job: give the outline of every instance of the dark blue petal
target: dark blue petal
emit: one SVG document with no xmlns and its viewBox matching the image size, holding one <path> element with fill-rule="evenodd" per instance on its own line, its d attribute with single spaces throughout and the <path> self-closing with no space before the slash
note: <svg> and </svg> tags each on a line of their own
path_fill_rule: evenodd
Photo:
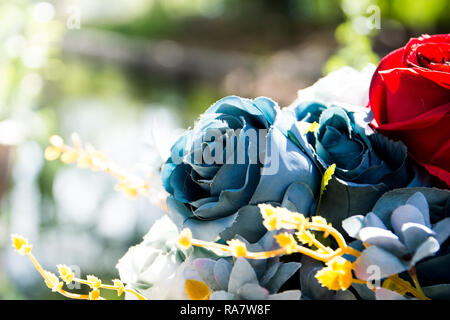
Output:
<svg viewBox="0 0 450 320">
<path fill-rule="evenodd" d="M 169 184 L 173 191 L 173 195 L 176 200 L 183 202 L 188 202 L 200 199 L 201 198 L 207 196 L 207 193 L 197 184 L 193 181 L 191 177 L 191 173 L 192 167 L 186 164 L 181 164 L 176 166 L 171 175 L 169 179 Z"/>
<path fill-rule="evenodd" d="M 260 285 L 266 286 L 268 282 L 272 279 L 277 272 L 282 263 L 280 262 L 278 262 L 273 264 L 267 269 L 260 282 L 262 284 Z"/>
<path fill-rule="evenodd" d="M 301 264 L 296 262 L 290 262 L 288 263 L 284 263 L 278 268 L 276 273 L 268 282 L 265 286 L 269 291 L 271 294 L 278 292 L 278 291 L 285 282 L 294 275 L 301 266 Z"/>
<path fill-rule="evenodd" d="M 241 236 L 250 242 L 255 242 L 259 240 L 267 231 L 262 223 L 262 217 L 258 207 L 253 205 L 249 205 L 241 208 L 237 211 L 236 216 L 231 225 L 224 229 L 220 234 L 221 238 L 225 240 L 230 240 L 236 237 L 237 234 Z"/>
<path fill-rule="evenodd" d="M 315 102 L 303 102 L 298 105 L 298 106 L 294 108 L 295 115 L 297 120 L 300 121 L 305 121 L 311 123 L 320 121 L 319 120 L 320 116 L 324 110 L 326 110 L 327 107 L 322 104 Z"/>
<path fill-rule="evenodd" d="M 221 99 L 214 104 L 205 112 L 206 114 L 215 113 L 220 113 L 229 114 L 238 117 L 244 117 L 246 121 L 258 128 L 269 128 L 275 112 L 276 104 L 267 98 L 260 98 L 268 100 L 264 103 L 261 99 L 257 105 L 251 100 L 242 98 L 235 96 L 230 96 Z"/>
<path fill-rule="evenodd" d="M 249 165 L 247 168 L 247 172 L 245 178 L 245 183 L 242 187 L 235 189 L 224 190 L 220 193 L 218 202 L 209 202 L 196 209 L 194 212 L 196 216 L 205 219 L 210 219 L 225 216 L 236 212 L 240 208 L 248 203 L 258 181 L 259 167 L 258 165 Z"/>
</svg>

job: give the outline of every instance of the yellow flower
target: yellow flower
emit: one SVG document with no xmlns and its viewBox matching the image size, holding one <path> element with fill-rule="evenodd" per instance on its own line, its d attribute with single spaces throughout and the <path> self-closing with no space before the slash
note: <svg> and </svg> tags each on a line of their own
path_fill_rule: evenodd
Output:
<svg viewBox="0 0 450 320">
<path fill-rule="evenodd" d="M 12 241 L 12 245 L 13 247 L 19 254 L 24 255 L 31 253 L 32 245 L 29 244 L 27 239 L 19 235 L 15 234 L 14 233 L 11 237 Z"/>
<path fill-rule="evenodd" d="M 188 295 L 191 300 L 209 300 L 210 296 L 212 292 L 206 284 L 200 281 L 187 279 L 185 283 L 185 287 L 187 295 Z"/>
<path fill-rule="evenodd" d="M 71 267 L 69 267 L 65 265 L 57 265 L 57 266 L 61 279 L 67 284 L 71 283 L 73 280 L 75 275 L 74 274 L 70 268 Z"/>
<path fill-rule="evenodd" d="M 64 141 L 60 136 L 56 135 L 52 135 L 49 140 L 51 145 L 57 148 L 62 148 L 60 147 L 64 146 Z"/>
<path fill-rule="evenodd" d="M 279 217 L 276 211 L 276 210 L 277 209 L 270 205 L 266 204 L 260 204 L 259 206 L 263 220 L 263 224 L 269 232 L 277 229 L 281 227 L 280 224 Z"/>
<path fill-rule="evenodd" d="M 180 232 L 177 243 L 178 242 L 179 247 L 180 246 L 184 249 L 188 249 L 192 244 L 192 233 L 190 229 L 186 228 Z"/>
<path fill-rule="evenodd" d="M 63 282 L 60 282 L 58 277 L 53 273 L 48 271 L 45 271 L 46 278 L 45 281 L 46 285 L 54 292 L 56 292 L 60 291 L 63 285 Z"/>
<path fill-rule="evenodd" d="M 297 238 L 302 244 L 306 244 L 310 246 L 312 246 L 314 242 L 315 236 L 310 231 L 306 230 L 302 231 L 300 231 L 296 233 Z"/>
<path fill-rule="evenodd" d="M 92 164 L 92 159 L 89 154 L 85 153 L 86 152 L 81 152 L 78 156 L 77 160 L 77 164 L 79 168 L 90 168 Z"/>
<path fill-rule="evenodd" d="M 268 217 L 263 220 L 263 224 L 269 232 L 270 231 L 276 230 L 279 223 L 278 222 L 277 216 L 271 216 L 269 217 Z"/>
<path fill-rule="evenodd" d="M 301 229 L 307 221 L 305 217 L 301 214 L 296 212 L 289 211 L 288 209 L 280 207 L 274 207 L 268 204 L 261 204 L 257 206 L 259 206 L 263 219 L 263 225 L 270 231 L 282 229 Z"/>
<path fill-rule="evenodd" d="M 100 297 L 100 291 L 99 289 L 95 289 L 89 292 L 89 299 L 92 300 L 98 300 Z"/>
<path fill-rule="evenodd" d="M 118 191 L 122 192 L 126 195 L 132 198 L 136 198 L 139 196 L 139 192 L 138 187 L 132 184 L 124 182 L 122 182 L 117 184 L 116 183 L 115 190 Z"/>
<path fill-rule="evenodd" d="M 88 144 L 86 147 L 86 150 L 89 155 L 91 159 L 92 164 L 91 167 L 92 170 L 96 171 L 100 170 L 105 171 L 108 166 L 107 166 L 106 162 L 107 158 L 105 154 L 95 149 L 92 145 Z"/>
<path fill-rule="evenodd" d="M 260 209 L 261 215 L 262 215 L 264 219 L 277 214 L 276 209 L 276 208 L 269 204 L 259 204 L 258 206 Z"/>
<path fill-rule="evenodd" d="M 123 294 L 124 290 L 124 286 L 122 281 L 118 279 L 114 279 L 113 281 L 113 285 L 117 288 L 117 292 L 118 296 L 121 296 Z"/>
<path fill-rule="evenodd" d="M 327 225 L 327 222 L 326 219 L 320 216 L 313 216 L 312 218 L 312 222 L 318 224 Z M 329 231 L 325 231 L 323 235 L 325 239 L 326 238 L 329 236 Z M 328 223 L 328 226 L 331 227 L 332 227 L 332 224 L 330 223 Z"/>
<path fill-rule="evenodd" d="M 68 164 L 74 163 L 77 159 L 78 158 L 78 154 L 76 151 L 72 150 L 68 150 L 68 151 L 63 152 L 60 158 L 60 159 L 63 163 Z"/>
<path fill-rule="evenodd" d="M 277 241 L 280 245 L 280 246 L 284 248 L 288 254 L 290 254 L 294 252 L 297 245 L 297 243 L 293 236 L 290 234 L 286 233 L 282 233 L 274 236 Z"/>
<path fill-rule="evenodd" d="M 305 228 L 305 224 L 308 223 L 309 219 L 310 218 L 305 218 L 303 214 L 298 213 L 294 213 L 296 214 L 291 217 L 292 221 L 295 225 L 295 228 L 298 230 L 304 230 Z"/>
<path fill-rule="evenodd" d="M 326 287 L 331 290 L 345 290 L 350 287 L 353 281 L 352 270 L 352 263 L 345 259 L 340 256 L 338 256 L 325 263 L 328 266 L 318 271 L 315 275 L 316 278 L 322 286 Z"/>
<path fill-rule="evenodd" d="M 326 225 L 327 223 L 326 219 L 320 216 L 313 216 L 311 219 L 313 223 Z"/>
<path fill-rule="evenodd" d="M 247 252 L 246 244 L 243 242 L 237 239 L 233 239 L 227 242 L 227 243 L 230 248 L 232 252 L 233 256 L 238 257 L 246 256 Z"/>
<path fill-rule="evenodd" d="M 88 275 L 87 278 L 88 283 L 89 281 L 89 286 L 93 289 L 99 289 L 101 285 L 101 280 L 95 276 L 91 275 Z"/>
<path fill-rule="evenodd" d="M 44 152 L 44 158 L 49 161 L 51 161 L 55 160 L 59 158 L 61 154 L 61 150 L 58 148 L 54 146 L 50 146 L 46 148 Z"/>
</svg>

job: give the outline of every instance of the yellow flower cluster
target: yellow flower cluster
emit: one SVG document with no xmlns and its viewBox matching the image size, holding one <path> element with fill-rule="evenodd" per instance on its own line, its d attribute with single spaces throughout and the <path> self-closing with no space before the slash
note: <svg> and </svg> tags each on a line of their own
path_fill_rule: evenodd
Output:
<svg viewBox="0 0 450 320">
<path fill-rule="evenodd" d="M 353 281 L 352 270 L 353 266 L 352 263 L 340 256 L 337 256 L 326 262 L 326 267 L 318 271 L 315 276 L 321 285 L 331 290 L 346 290 L 352 285 Z"/>
<path fill-rule="evenodd" d="M 287 254 L 291 254 L 294 252 L 297 245 L 297 243 L 292 234 L 285 233 L 281 233 L 279 234 L 274 236 L 277 241 L 281 247 L 283 247 L 286 251 Z"/>
<path fill-rule="evenodd" d="M 69 298 L 76 299 L 99 300 L 104 300 L 100 293 L 100 289 L 115 290 L 117 291 L 118 296 L 120 296 L 125 292 L 133 294 L 142 300 L 146 300 L 146 298 L 137 292 L 129 288 L 126 288 L 121 280 L 115 279 L 113 281 L 113 285 L 104 285 L 101 280 L 95 276 L 89 275 L 86 280 L 76 278 L 74 273 L 67 265 L 57 265 L 58 270 L 60 277 L 53 273 L 44 269 L 33 255 L 31 250 L 32 248 L 27 239 L 19 235 L 13 234 L 11 237 L 13 247 L 20 255 L 27 255 L 44 280 L 45 284 L 53 291 L 61 294 Z M 63 289 L 64 283 L 69 284 L 72 282 L 77 282 L 81 284 L 87 285 L 92 289 L 88 295 L 77 294 L 69 292 Z"/>
<path fill-rule="evenodd" d="M 75 276 L 71 269 L 68 266 L 64 265 L 57 265 L 58 270 L 61 278 L 66 284 L 70 284 L 74 279 Z"/>
<path fill-rule="evenodd" d="M 349 254 L 357 256 L 361 253 L 347 245 L 342 235 L 328 223 L 323 217 L 315 216 L 310 219 L 299 213 L 291 211 L 285 208 L 277 207 L 267 204 L 260 204 L 259 206 L 263 220 L 263 224 L 269 231 L 280 230 L 285 230 L 273 236 L 281 247 L 275 250 L 260 252 L 250 252 L 242 241 L 235 239 L 228 241 L 226 245 L 215 242 L 204 241 L 192 238 L 192 234 L 188 229 L 184 229 L 180 234 L 178 241 L 179 245 L 184 248 L 195 246 L 206 248 L 210 250 L 220 250 L 226 252 L 235 257 L 244 257 L 250 259 L 265 259 L 286 254 L 301 253 L 326 263 L 326 267 L 319 271 L 316 277 L 322 285 L 327 287 L 331 290 L 346 290 L 354 281 L 358 282 L 359 280 L 353 279 L 352 272 L 353 264 L 342 257 L 343 254 Z M 326 246 L 316 238 L 314 232 L 322 232 L 325 237 L 332 236 L 339 247 L 336 249 Z M 304 245 L 309 247 L 301 246 L 299 242 Z"/>
<path fill-rule="evenodd" d="M 24 255 L 31 253 L 32 247 L 33 246 L 29 245 L 28 240 L 20 235 L 15 234 L 13 235 L 12 236 L 12 243 L 13 247 L 19 254 Z"/>
<path fill-rule="evenodd" d="M 64 141 L 60 136 L 54 135 L 50 138 L 50 146 L 46 148 L 44 155 L 45 159 L 51 161 L 59 159 L 64 163 L 67 164 L 77 163 L 78 167 L 83 168 L 88 168 L 94 171 L 103 171 L 115 177 L 118 181 L 115 187 L 116 190 L 122 192 L 128 196 L 135 198 L 141 195 L 148 196 L 149 194 L 149 188 L 148 184 L 138 177 L 130 175 L 120 168 L 107 157 L 105 153 L 97 150 L 92 145 L 87 144 L 83 147 L 80 137 L 75 132 L 72 136 L 73 147 L 66 145 Z"/>
<path fill-rule="evenodd" d="M 270 231 L 283 229 L 292 230 L 296 230 L 294 235 L 299 242 L 310 247 L 315 247 L 317 248 L 316 252 L 324 257 L 318 259 L 327 262 L 331 257 L 326 258 L 327 255 L 332 255 L 333 251 L 331 248 L 324 246 L 321 242 L 316 239 L 314 235 L 310 230 L 317 231 L 322 231 L 324 238 L 328 237 L 331 232 L 333 234 L 341 248 L 341 249 L 350 250 L 343 239 L 339 232 L 332 227 L 323 217 L 318 216 L 314 216 L 311 218 L 311 222 L 300 213 L 289 211 L 288 209 L 279 207 L 274 207 L 268 204 L 260 204 L 259 206 L 263 219 L 263 225 Z M 300 249 L 293 236 L 279 235 L 276 238 L 280 245 L 285 248 L 288 254 Z"/>
</svg>

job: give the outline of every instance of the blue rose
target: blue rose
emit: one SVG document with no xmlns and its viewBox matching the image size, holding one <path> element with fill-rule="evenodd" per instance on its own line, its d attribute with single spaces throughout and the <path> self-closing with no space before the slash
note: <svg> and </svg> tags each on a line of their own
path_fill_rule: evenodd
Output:
<svg viewBox="0 0 450 320">
<path fill-rule="evenodd" d="M 224 241 L 239 234 L 251 242 L 256 242 L 266 231 L 262 224 L 262 219 L 257 204 L 268 202 L 282 205 L 306 214 L 313 212 L 316 198 L 321 179 L 320 172 L 312 157 L 284 135 L 281 129 L 284 125 L 285 117 L 279 117 L 280 110 L 277 104 L 270 99 L 262 97 L 251 100 L 229 95 L 211 106 L 200 118 L 193 128 L 187 131 L 172 147 L 170 157 L 162 168 L 162 176 L 164 187 L 170 195 L 167 200 L 169 214 L 179 228 L 190 228 L 197 239 L 212 240 L 219 235 Z"/>
<path fill-rule="evenodd" d="M 285 128 L 286 135 L 295 137 L 300 145 L 311 148 L 317 161 L 324 171 L 332 164 L 336 165 L 335 173 L 327 188 L 321 203 L 318 214 L 326 218 L 340 230 L 340 221 L 350 216 L 364 212 L 368 212 L 379 198 L 387 191 L 397 188 L 422 186 L 426 185 L 425 176 L 412 164 L 407 156 L 407 148 L 400 142 L 396 142 L 372 131 L 369 126 L 371 119 L 370 109 L 345 105 L 326 105 L 315 102 L 302 102 L 286 111 L 294 113 L 297 122 Z M 299 130 L 299 126 L 314 122 L 318 123 L 318 130 L 304 134 Z"/>
</svg>

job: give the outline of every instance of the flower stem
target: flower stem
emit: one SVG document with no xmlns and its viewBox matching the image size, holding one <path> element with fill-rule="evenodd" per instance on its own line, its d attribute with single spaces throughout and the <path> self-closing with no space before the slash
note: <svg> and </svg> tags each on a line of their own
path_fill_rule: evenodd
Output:
<svg viewBox="0 0 450 320">
<path fill-rule="evenodd" d="M 408 272 L 413 281 L 414 284 L 418 294 L 418 298 L 422 300 L 432 300 L 426 296 L 421 287 L 417 277 L 417 273 L 415 267 L 412 267 Z"/>
</svg>

